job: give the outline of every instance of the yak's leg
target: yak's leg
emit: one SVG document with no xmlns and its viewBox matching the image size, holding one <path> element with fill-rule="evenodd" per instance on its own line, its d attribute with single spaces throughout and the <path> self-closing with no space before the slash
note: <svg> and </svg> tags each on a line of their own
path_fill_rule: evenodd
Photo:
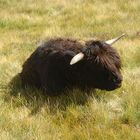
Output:
<svg viewBox="0 0 140 140">
<path fill-rule="evenodd" d="M 53 69 L 49 67 L 49 70 L 48 68 L 46 75 L 45 73 L 41 80 L 41 86 L 43 90 L 43 92 L 44 90 L 46 94 L 54 96 L 54 95 L 58 95 L 62 93 L 64 91 L 66 84 L 65 86 L 65 81 L 61 74 L 61 72 L 57 69 L 55 68 Z"/>
<path fill-rule="evenodd" d="M 45 61 L 47 61 L 47 65 L 45 65 L 43 69 L 40 78 L 41 76 L 41 86 L 46 93 L 47 94 L 54 96 L 52 95 L 58 95 L 63 92 L 66 86 L 66 82 L 64 76 L 64 70 L 63 70 L 65 66 L 64 67 L 63 55 L 59 53 L 56 52 L 54 53 L 49 54 L 48 59 Z"/>
</svg>

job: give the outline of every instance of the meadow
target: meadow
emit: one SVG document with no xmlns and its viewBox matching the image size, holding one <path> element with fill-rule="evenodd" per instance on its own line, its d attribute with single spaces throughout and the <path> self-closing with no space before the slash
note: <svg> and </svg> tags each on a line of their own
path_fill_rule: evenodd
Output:
<svg viewBox="0 0 140 140">
<path fill-rule="evenodd" d="M 140 0 L 68 0 L 0 0 L 0 140 L 139 140 L 140 138 L 140 14 Z M 95 39 L 106 40 L 113 38 L 122 34 L 122 33 L 126 33 L 126 37 L 114 44 L 121 57 L 123 67 L 122 68 L 123 82 L 122 87 L 111 92 L 98 90 L 93 91 L 91 95 L 89 95 L 76 89 L 72 92 L 70 91 L 65 95 L 54 97 L 49 97 L 45 95 L 40 91 L 30 88 L 26 89 L 22 89 L 20 79 L 18 75 L 21 71 L 23 63 L 36 48 L 39 43 L 50 38 L 58 37 L 75 38 L 81 40 Z"/>
</svg>

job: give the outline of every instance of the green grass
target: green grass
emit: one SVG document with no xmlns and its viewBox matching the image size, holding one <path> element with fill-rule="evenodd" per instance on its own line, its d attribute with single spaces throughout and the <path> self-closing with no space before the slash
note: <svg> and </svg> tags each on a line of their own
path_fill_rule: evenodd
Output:
<svg viewBox="0 0 140 140">
<path fill-rule="evenodd" d="M 89 140 L 93 139 L 98 140 L 139 140 L 140 136 L 140 35 L 138 34 L 140 31 L 140 18 L 139 14 L 140 8 L 140 0 L 74 0 L 76 1 L 58 0 L 0 0 L 0 139 L 5 140 L 23 140 L 25 139 L 34 140 Z M 65 37 L 76 38 L 81 40 L 85 40 L 93 38 L 103 40 L 109 39 L 117 36 L 123 33 L 127 33 L 127 37 L 117 42 L 114 46 L 118 51 L 121 57 L 123 65 L 122 72 L 124 78 L 122 88 L 110 92 L 97 90 L 93 91 L 91 95 L 87 95 L 86 93 L 81 93 L 78 89 L 72 92 L 68 91 L 68 94 L 57 97 L 47 97 L 41 92 L 34 89 L 29 89 L 23 90 L 21 87 L 20 80 L 17 74 L 21 71 L 22 65 L 27 58 L 35 49 L 37 44 L 43 40 L 53 37 Z"/>
</svg>

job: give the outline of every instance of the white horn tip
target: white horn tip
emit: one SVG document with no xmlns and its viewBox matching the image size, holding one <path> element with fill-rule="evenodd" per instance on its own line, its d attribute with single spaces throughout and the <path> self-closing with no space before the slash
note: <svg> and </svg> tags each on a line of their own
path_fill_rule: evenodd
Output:
<svg viewBox="0 0 140 140">
<path fill-rule="evenodd" d="M 107 44 L 111 45 L 117 41 L 121 38 L 127 34 L 123 33 L 122 35 L 113 39 L 106 41 Z"/>
<path fill-rule="evenodd" d="M 79 53 L 73 57 L 70 63 L 70 65 L 72 65 L 83 59 L 84 55 L 83 53 Z"/>
<path fill-rule="evenodd" d="M 122 36 L 125 36 L 127 34 L 123 33 Z"/>
</svg>

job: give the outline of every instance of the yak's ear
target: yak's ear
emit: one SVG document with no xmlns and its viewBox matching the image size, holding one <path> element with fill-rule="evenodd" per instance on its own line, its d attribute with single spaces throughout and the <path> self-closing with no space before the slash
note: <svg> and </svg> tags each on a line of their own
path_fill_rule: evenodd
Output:
<svg viewBox="0 0 140 140">
<path fill-rule="evenodd" d="M 81 52 L 79 53 L 72 58 L 70 62 L 70 65 L 72 65 L 78 62 L 84 58 L 84 54 Z"/>
<path fill-rule="evenodd" d="M 106 41 L 104 42 L 107 44 L 111 45 L 117 41 L 124 36 L 126 35 L 124 34 L 122 34 L 122 35 L 113 39 Z"/>
</svg>

